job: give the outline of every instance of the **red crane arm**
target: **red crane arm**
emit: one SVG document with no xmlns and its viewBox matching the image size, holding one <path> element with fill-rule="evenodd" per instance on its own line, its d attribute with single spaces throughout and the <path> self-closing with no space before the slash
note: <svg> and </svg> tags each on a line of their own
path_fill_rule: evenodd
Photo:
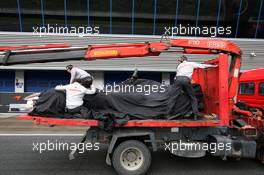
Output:
<svg viewBox="0 0 264 175">
<path fill-rule="evenodd" d="M 23 64 L 42 62 L 64 61 L 67 60 L 83 60 L 81 59 L 89 60 L 100 59 L 123 58 L 134 57 L 157 56 L 163 52 L 172 48 L 180 48 L 169 51 L 191 54 L 216 54 L 223 53 L 232 54 L 240 57 L 241 51 L 239 47 L 235 44 L 229 41 L 222 40 L 216 39 L 174 39 L 172 40 L 168 40 L 157 42 L 134 43 L 124 44 L 116 44 L 94 45 L 90 45 L 87 47 L 72 47 L 68 44 L 57 44 L 35 45 L 7 46 L 0 46 L 0 65 Z"/>
<path fill-rule="evenodd" d="M 196 54 L 217 54 L 222 52 L 229 53 L 237 55 L 241 55 L 241 51 L 239 47 L 235 44 L 231 42 L 223 40 L 215 39 L 175 39 L 168 42 L 154 42 L 123 44 L 97 45 L 90 45 L 87 50 L 85 57 L 86 60 L 101 59 L 114 58 L 133 57 L 156 56 L 160 55 L 161 52 L 169 49 L 172 47 L 179 47 L 183 49 L 181 53 Z"/>
<path fill-rule="evenodd" d="M 130 57 L 136 57 L 153 56 L 157 56 L 164 50 L 166 50 L 170 48 L 170 46 L 162 42 L 154 42 L 150 43 L 146 42 L 148 43 L 140 43 L 124 44 L 120 44 L 100 45 L 90 45 L 87 50 L 85 57 L 86 60 L 98 59 L 115 58 Z"/>
<path fill-rule="evenodd" d="M 207 50 L 207 54 L 211 54 L 220 53 L 222 52 L 229 53 L 237 55 L 241 55 L 242 53 L 240 49 L 237 45 L 232 42 L 224 40 L 216 39 L 176 39 L 170 41 L 172 47 L 183 47 L 186 53 L 192 54 L 192 53 L 196 54 L 200 52 L 202 53 L 200 54 L 206 54 L 205 50 L 206 52 Z M 201 52 L 204 51 L 205 53 Z"/>
</svg>

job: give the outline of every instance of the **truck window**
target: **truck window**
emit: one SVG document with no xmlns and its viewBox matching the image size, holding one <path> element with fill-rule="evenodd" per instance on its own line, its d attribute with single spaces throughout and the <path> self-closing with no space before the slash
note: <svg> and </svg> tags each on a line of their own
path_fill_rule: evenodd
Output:
<svg viewBox="0 0 264 175">
<path fill-rule="evenodd" d="M 259 95 L 264 96 L 264 82 L 263 82 L 259 84 Z"/>
<path fill-rule="evenodd" d="M 240 83 L 239 92 L 239 94 L 244 95 L 253 95 L 254 93 L 255 88 L 255 84 L 253 83 Z"/>
</svg>

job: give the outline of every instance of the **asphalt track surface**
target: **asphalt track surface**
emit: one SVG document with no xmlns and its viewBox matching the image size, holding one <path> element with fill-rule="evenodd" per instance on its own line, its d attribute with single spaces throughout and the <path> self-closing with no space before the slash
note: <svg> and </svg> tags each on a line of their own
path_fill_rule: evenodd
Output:
<svg viewBox="0 0 264 175">
<path fill-rule="evenodd" d="M 37 150 L 33 151 L 33 143 L 39 143 L 43 142 L 47 143 L 48 140 L 52 142 L 76 143 L 80 140 L 81 136 L 69 136 L 65 135 L 61 136 L 42 136 L 38 135 L 30 136 L 13 136 L 16 134 L 26 133 L 37 134 L 45 133 L 46 134 L 68 134 L 66 133 L 77 134 L 82 133 L 83 129 L 79 128 L 72 129 L 66 128 L 53 129 L 53 128 L 35 126 L 29 123 L 16 121 L 12 119 L 0 119 L 0 134 L 12 133 L 12 136 L 0 135 L 0 175 L 70 175 L 74 174 L 79 175 L 115 175 L 113 168 L 105 164 L 106 145 L 100 145 L 100 151 L 87 151 L 83 154 L 79 154 L 74 160 L 69 160 L 68 155 L 69 151 L 47 151 L 40 154 Z M 245 159 L 238 161 L 232 160 L 224 161 L 217 157 L 207 156 L 202 158 L 194 159 L 183 158 L 174 156 L 167 152 L 159 151 L 152 154 L 152 164 L 148 173 L 150 175 L 211 175 L 264 175 L 264 165 L 257 161 L 252 159 Z"/>
</svg>

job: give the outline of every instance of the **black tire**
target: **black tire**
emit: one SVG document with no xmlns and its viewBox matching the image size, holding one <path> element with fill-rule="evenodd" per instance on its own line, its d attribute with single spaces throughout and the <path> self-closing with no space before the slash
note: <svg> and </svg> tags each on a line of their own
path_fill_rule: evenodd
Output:
<svg viewBox="0 0 264 175">
<path fill-rule="evenodd" d="M 120 143 L 114 151 L 112 158 L 112 164 L 116 172 L 120 175 L 144 175 L 148 170 L 150 166 L 151 162 L 151 155 L 150 151 L 147 146 L 143 143 L 139 141 L 135 140 L 129 140 L 121 143 Z"/>
</svg>

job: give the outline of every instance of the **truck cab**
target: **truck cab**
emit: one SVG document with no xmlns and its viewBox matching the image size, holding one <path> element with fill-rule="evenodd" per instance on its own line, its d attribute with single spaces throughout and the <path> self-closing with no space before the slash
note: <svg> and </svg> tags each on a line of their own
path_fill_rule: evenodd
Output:
<svg viewBox="0 0 264 175">
<path fill-rule="evenodd" d="M 247 71 L 241 73 L 239 80 L 239 87 L 238 98 L 238 102 L 242 102 L 249 107 L 261 109 L 263 112 L 264 110 L 264 68 L 258 68 L 260 69 L 256 69 Z"/>
</svg>

